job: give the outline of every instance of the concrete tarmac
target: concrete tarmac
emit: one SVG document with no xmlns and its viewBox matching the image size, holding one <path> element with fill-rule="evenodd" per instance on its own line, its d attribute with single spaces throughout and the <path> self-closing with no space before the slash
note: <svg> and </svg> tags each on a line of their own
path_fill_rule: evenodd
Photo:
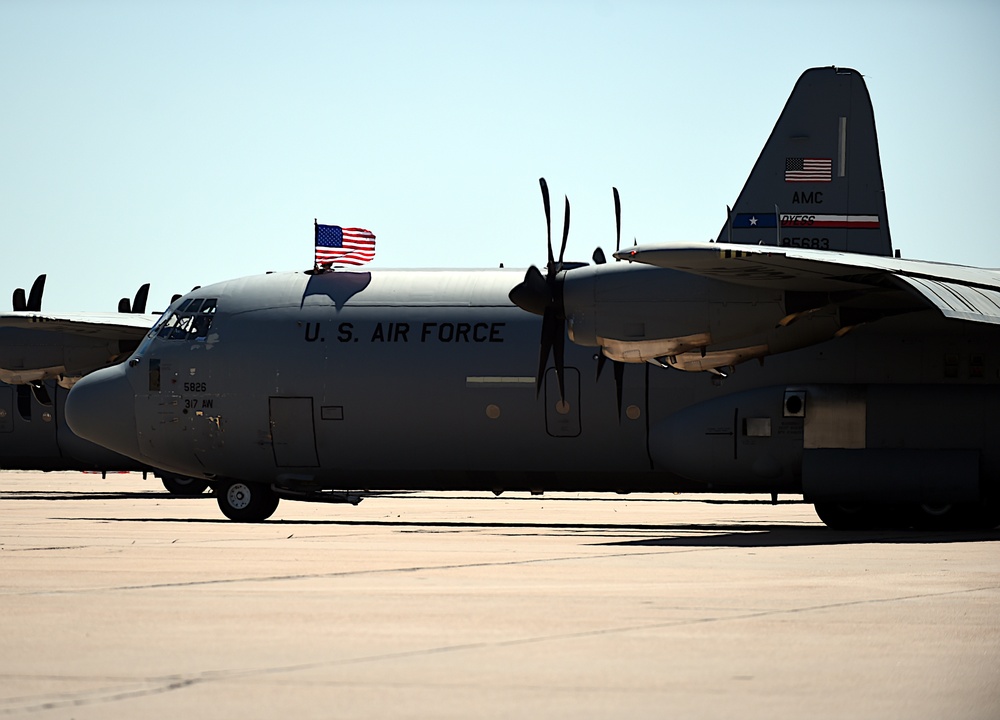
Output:
<svg viewBox="0 0 1000 720">
<path fill-rule="evenodd" d="M 224 520 L 213 497 L 175 498 L 141 475 L 2 472 L 0 484 L 0 716 L 43 718 L 531 718 L 1000 718 L 1000 532 L 834 532 L 823 527 L 808 505 L 747 496 L 561 495 L 543 496 L 431 493 L 368 498 L 357 507 L 283 502 L 271 522 L 247 526 Z"/>
</svg>

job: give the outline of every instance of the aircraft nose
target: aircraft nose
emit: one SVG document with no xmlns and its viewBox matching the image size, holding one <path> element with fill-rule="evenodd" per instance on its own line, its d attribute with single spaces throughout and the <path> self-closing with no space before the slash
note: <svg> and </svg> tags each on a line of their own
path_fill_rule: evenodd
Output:
<svg viewBox="0 0 1000 720">
<path fill-rule="evenodd" d="M 66 422 L 75 434 L 85 439 L 135 459 L 140 459 L 136 427 L 134 393 L 125 373 L 125 365 L 118 365 L 91 373 L 77 382 L 68 394 L 64 410 Z"/>
</svg>

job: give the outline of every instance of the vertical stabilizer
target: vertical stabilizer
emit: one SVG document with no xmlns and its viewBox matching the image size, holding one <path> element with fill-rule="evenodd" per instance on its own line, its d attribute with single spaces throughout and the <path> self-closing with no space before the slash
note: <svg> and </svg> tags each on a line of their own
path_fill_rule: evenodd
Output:
<svg viewBox="0 0 1000 720">
<path fill-rule="evenodd" d="M 717 242 L 790 246 L 889 256 L 893 253 L 888 225 L 883 181 L 872 104 L 862 75 L 853 69 L 829 67 L 806 70 L 797 82 L 719 236 Z"/>
</svg>

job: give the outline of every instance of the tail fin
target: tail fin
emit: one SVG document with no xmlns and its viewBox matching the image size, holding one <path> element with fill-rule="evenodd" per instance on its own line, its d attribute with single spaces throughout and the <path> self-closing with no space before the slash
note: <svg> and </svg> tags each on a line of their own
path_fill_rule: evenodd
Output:
<svg viewBox="0 0 1000 720">
<path fill-rule="evenodd" d="M 716 242 L 789 246 L 888 256 L 893 255 L 872 104 L 862 75 L 853 69 L 829 67 L 806 70 L 797 82 Z"/>
</svg>

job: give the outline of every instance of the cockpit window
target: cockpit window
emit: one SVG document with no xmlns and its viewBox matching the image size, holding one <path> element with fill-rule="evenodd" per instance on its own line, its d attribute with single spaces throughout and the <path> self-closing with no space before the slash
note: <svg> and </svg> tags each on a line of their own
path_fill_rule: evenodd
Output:
<svg viewBox="0 0 1000 720">
<path fill-rule="evenodd" d="M 217 299 L 213 298 L 204 299 L 194 298 L 183 301 L 171 315 L 163 322 L 157 323 L 151 331 L 149 337 L 158 337 L 171 340 L 194 340 L 205 339 L 212 324 L 213 317 L 217 306 Z"/>
</svg>

